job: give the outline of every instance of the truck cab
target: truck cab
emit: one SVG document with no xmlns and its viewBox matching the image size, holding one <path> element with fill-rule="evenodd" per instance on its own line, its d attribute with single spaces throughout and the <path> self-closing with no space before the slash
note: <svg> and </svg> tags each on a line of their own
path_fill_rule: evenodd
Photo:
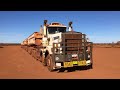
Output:
<svg viewBox="0 0 120 90">
<path fill-rule="evenodd" d="M 86 35 L 81 33 L 82 32 L 77 32 L 72 30 L 72 25 L 71 27 L 72 22 L 69 22 L 69 26 L 68 29 L 69 29 L 67 32 L 67 26 L 66 26 L 62 24 L 57 22 L 54 22 L 49 24 L 44 23 L 44 29 L 43 46 L 45 47 L 42 51 L 44 58 L 43 62 L 45 66 L 47 66 L 49 70 L 49 71 L 53 71 L 54 69 L 65 68 L 77 66 L 90 66 L 91 69 L 92 67 L 92 62 L 93 64 L 92 57 L 92 42 L 86 42 Z"/>
</svg>

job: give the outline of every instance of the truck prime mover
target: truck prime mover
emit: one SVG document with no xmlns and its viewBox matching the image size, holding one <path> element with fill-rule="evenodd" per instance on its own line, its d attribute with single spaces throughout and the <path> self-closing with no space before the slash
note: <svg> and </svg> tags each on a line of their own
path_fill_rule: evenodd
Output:
<svg viewBox="0 0 120 90">
<path fill-rule="evenodd" d="M 43 28 L 41 24 L 40 32 L 35 32 L 32 34 L 21 43 L 21 48 L 25 49 L 26 51 L 36 59 L 40 61 L 45 67 L 46 65 L 49 71 L 54 71 L 54 70 L 62 68 L 74 67 L 78 66 L 77 67 L 83 66 L 88 67 L 91 69 L 93 68 L 92 51 L 93 43 L 87 41 L 86 34 L 84 34 L 80 32 L 73 31 L 72 26 L 72 22 L 69 22 L 68 27 L 58 22 L 53 22 L 49 24 L 47 24 L 47 20 L 44 20 L 44 23 Z"/>
</svg>

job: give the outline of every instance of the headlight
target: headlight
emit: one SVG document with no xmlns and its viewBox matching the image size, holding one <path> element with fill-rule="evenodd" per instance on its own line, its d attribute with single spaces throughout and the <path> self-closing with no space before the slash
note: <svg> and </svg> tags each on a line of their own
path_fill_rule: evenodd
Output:
<svg viewBox="0 0 120 90">
<path fill-rule="evenodd" d="M 54 57 L 55 61 L 63 61 L 64 59 L 64 55 L 55 55 L 55 59 Z"/>
<path fill-rule="evenodd" d="M 58 52 L 58 48 L 57 49 L 56 47 L 55 52 Z"/>
<path fill-rule="evenodd" d="M 56 44 L 54 44 L 54 47 L 56 47 Z"/>
<path fill-rule="evenodd" d="M 58 55 L 57 57 L 56 55 L 55 60 L 58 61 L 59 59 Z"/>
<path fill-rule="evenodd" d="M 62 51 L 62 48 L 60 48 L 60 51 Z"/>
<path fill-rule="evenodd" d="M 60 47 L 60 44 L 56 43 L 55 42 L 54 47 Z"/>
<path fill-rule="evenodd" d="M 58 47 L 60 47 L 60 44 L 58 44 Z"/>
<path fill-rule="evenodd" d="M 88 58 L 90 58 L 90 55 L 88 55 Z"/>
</svg>

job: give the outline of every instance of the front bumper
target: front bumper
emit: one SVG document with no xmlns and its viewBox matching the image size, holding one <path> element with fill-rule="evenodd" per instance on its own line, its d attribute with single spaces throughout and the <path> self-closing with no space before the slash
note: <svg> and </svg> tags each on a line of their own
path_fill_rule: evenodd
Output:
<svg viewBox="0 0 120 90">
<path fill-rule="evenodd" d="M 56 62 L 55 64 L 55 68 L 65 68 L 79 66 L 88 66 L 92 64 L 91 60 L 86 60 L 88 61 L 84 60 L 80 60 L 82 61 L 76 61 L 64 62 Z"/>
</svg>

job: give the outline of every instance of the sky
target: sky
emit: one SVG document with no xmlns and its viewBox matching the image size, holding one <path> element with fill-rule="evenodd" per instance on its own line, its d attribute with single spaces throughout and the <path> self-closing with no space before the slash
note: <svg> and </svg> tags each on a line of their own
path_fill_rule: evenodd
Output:
<svg viewBox="0 0 120 90">
<path fill-rule="evenodd" d="M 74 31 L 81 32 L 87 35 L 87 36 L 90 40 L 91 41 L 95 43 L 108 43 L 120 41 L 120 11 L 0 11 L 0 43 L 20 43 L 30 35 L 34 32 L 39 32 L 40 30 L 40 25 L 43 25 L 44 20 L 48 20 L 48 24 L 52 22 L 59 22 L 67 26 L 68 26 L 69 21 L 71 21 L 73 22 L 72 26 Z"/>
</svg>

